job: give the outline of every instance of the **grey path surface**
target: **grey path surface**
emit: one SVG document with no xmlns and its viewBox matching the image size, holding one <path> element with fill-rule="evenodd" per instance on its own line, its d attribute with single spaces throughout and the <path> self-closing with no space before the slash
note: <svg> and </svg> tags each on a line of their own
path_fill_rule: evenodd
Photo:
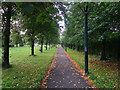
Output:
<svg viewBox="0 0 120 90">
<path fill-rule="evenodd" d="M 47 85 L 46 83 L 47 88 L 86 88 L 91 86 L 89 85 L 88 85 L 84 79 L 85 78 L 80 77 L 83 76 L 78 72 L 76 71 L 74 66 L 72 62 L 68 59 L 66 54 L 65 54 L 63 49 L 61 48 L 63 47 L 59 47 L 58 50 L 57 55 L 55 61 L 56 62 L 55 65 L 50 72 L 50 76 L 48 77 L 46 81 L 47 81 Z"/>
</svg>

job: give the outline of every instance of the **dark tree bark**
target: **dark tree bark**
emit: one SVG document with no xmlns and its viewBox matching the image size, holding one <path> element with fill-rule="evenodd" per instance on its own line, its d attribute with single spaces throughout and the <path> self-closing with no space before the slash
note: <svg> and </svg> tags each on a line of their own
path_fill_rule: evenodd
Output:
<svg viewBox="0 0 120 90">
<path fill-rule="evenodd" d="M 41 45 L 41 50 L 40 50 L 42 54 L 43 50 L 43 38 L 42 36 Z"/>
<path fill-rule="evenodd" d="M 16 44 L 16 47 L 18 47 L 18 44 Z"/>
<path fill-rule="evenodd" d="M 34 40 L 32 38 L 31 43 L 31 55 L 34 55 Z"/>
<path fill-rule="evenodd" d="M 71 50 L 72 48 L 72 43 L 71 45 Z"/>
<path fill-rule="evenodd" d="M 70 45 L 68 44 L 69 49 L 70 47 Z"/>
<path fill-rule="evenodd" d="M 102 43 L 102 47 L 101 56 L 100 60 L 106 60 L 105 47 L 105 40 L 103 40 Z"/>
<path fill-rule="evenodd" d="M 65 41 L 65 50 L 67 53 L 67 43 Z"/>
<path fill-rule="evenodd" d="M 71 44 L 69 44 L 69 48 L 71 48 Z"/>
<path fill-rule="evenodd" d="M 11 47 L 14 47 L 14 45 L 11 45 Z"/>
<path fill-rule="evenodd" d="M 64 49 L 64 42 L 63 40 L 61 45 Z"/>
<path fill-rule="evenodd" d="M 47 41 L 46 43 L 46 51 L 47 49 Z"/>
<path fill-rule="evenodd" d="M 23 47 L 25 45 L 21 44 L 20 47 Z"/>
<path fill-rule="evenodd" d="M 73 44 L 73 50 L 75 50 L 75 44 Z"/>
<path fill-rule="evenodd" d="M 85 26 L 84 37 L 84 45 L 85 59 L 85 73 L 88 73 L 88 30 L 87 32 L 88 26 L 88 4 L 86 7 L 86 10 L 84 10 L 84 22 Z M 84 9 L 85 9 L 85 8 L 84 7 Z"/>
<path fill-rule="evenodd" d="M 77 51 L 80 51 L 79 42 L 78 40 Z"/>
<path fill-rule="evenodd" d="M 117 58 L 119 62 L 120 60 L 120 48 L 119 48 L 117 50 Z M 119 46 L 117 46 L 118 48 L 120 45 L 120 44 L 116 44 Z M 118 39 L 118 41 L 119 41 L 119 40 Z"/>
<path fill-rule="evenodd" d="M 4 49 L 3 61 L 2 65 L 6 67 L 10 66 L 9 65 L 9 44 L 10 38 L 9 40 L 10 30 L 10 26 L 11 12 L 11 4 L 9 2 L 8 7 L 8 9 L 6 17 L 7 21 L 6 26 L 4 33 L 4 43 L 3 47 L 4 45 L 3 49 Z"/>
</svg>

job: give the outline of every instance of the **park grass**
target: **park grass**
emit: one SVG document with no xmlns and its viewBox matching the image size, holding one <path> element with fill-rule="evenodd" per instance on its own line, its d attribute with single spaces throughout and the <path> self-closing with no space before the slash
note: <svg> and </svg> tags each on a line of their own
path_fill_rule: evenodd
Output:
<svg viewBox="0 0 120 90">
<path fill-rule="evenodd" d="M 2 75 L 2 88 L 36 88 L 40 87 L 42 81 L 45 74 L 48 69 L 51 62 L 54 57 L 55 54 L 57 50 L 57 48 L 52 48 L 49 50 L 45 50 L 45 48 L 42 54 L 39 50 L 40 47 L 36 46 L 35 49 L 35 55 L 37 56 L 29 56 L 30 54 L 30 47 L 26 46 L 24 47 L 14 47 L 10 48 L 10 63 L 12 67 L 7 69 L 3 68 Z"/>
<path fill-rule="evenodd" d="M 2 83 L 2 48 L 0 48 L 0 90 L 2 87 L 1 88 Z"/>
<path fill-rule="evenodd" d="M 88 62 L 89 67 L 88 65 L 89 71 L 89 79 L 91 79 L 94 81 L 90 83 L 93 85 L 93 84 L 98 88 L 120 88 L 120 87 L 119 83 L 118 83 L 120 79 L 119 74 L 120 70 L 119 72 L 118 67 L 119 64 L 115 62 L 105 61 L 100 61 L 98 56 L 93 55 L 89 55 L 89 64 Z M 84 58 L 84 52 L 79 52 L 75 50 L 69 49 L 68 48 L 67 52 L 71 57 L 71 58 L 75 60 L 76 64 L 77 62 L 79 66 L 82 67 L 83 70 L 85 68 L 84 63 L 85 65 L 84 61 L 85 63 Z"/>
</svg>

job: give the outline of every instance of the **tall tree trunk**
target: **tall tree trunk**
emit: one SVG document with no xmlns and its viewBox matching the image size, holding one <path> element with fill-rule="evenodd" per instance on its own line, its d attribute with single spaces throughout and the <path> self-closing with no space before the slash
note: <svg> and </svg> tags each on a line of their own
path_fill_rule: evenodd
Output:
<svg viewBox="0 0 120 90">
<path fill-rule="evenodd" d="M 79 42 L 78 40 L 77 51 L 80 51 Z"/>
<path fill-rule="evenodd" d="M 69 48 L 71 48 L 71 45 L 69 43 Z"/>
<path fill-rule="evenodd" d="M 42 36 L 41 45 L 41 54 L 43 51 L 43 38 Z"/>
<path fill-rule="evenodd" d="M 6 67 L 10 66 L 9 65 L 9 42 L 10 38 L 9 40 L 10 30 L 10 26 L 11 12 L 11 4 L 9 2 L 8 7 L 8 9 L 6 17 L 7 19 L 6 27 L 4 33 L 4 41 L 3 50 L 4 48 L 3 60 L 2 65 Z"/>
<path fill-rule="evenodd" d="M 117 58 L 119 62 L 120 60 L 120 48 L 117 49 Z M 117 48 L 118 47 L 120 46 L 120 42 L 119 44 L 120 41 L 119 38 L 117 41 L 119 41 L 119 42 L 117 42 Z"/>
<path fill-rule="evenodd" d="M 46 51 L 47 49 L 47 41 L 46 43 Z"/>
<path fill-rule="evenodd" d="M 88 73 L 88 30 L 87 32 L 88 26 L 88 6 L 87 4 L 86 9 L 84 9 L 84 24 L 85 28 L 84 35 L 84 45 L 85 59 L 85 73 Z"/>
<path fill-rule="evenodd" d="M 101 56 L 100 60 L 106 60 L 105 47 L 105 40 L 103 40 L 102 43 L 102 47 Z"/>
<path fill-rule="evenodd" d="M 65 40 L 65 50 L 67 53 L 67 44 Z"/>
<path fill-rule="evenodd" d="M 62 47 L 64 48 L 64 40 L 62 43 Z"/>
<path fill-rule="evenodd" d="M 72 43 L 71 45 L 71 50 L 72 48 Z"/>
<path fill-rule="evenodd" d="M 73 44 L 73 50 L 75 50 L 75 44 Z"/>
<path fill-rule="evenodd" d="M 16 47 L 18 47 L 18 44 L 16 44 Z"/>
<path fill-rule="evenodd" d="M 71 49 L 75 48 L 74 47 L 73 43 L 72 45 L 72 48 Z"/>
<path fill-rule="evenodd" d="M 31 42 L 31 55 L 34 55 L 34 39 L 32 39 Z"/>
</svg>

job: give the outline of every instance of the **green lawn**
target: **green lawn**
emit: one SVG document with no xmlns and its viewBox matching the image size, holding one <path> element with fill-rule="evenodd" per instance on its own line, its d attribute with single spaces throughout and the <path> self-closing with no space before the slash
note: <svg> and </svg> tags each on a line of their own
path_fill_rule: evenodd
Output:
<svg viewBox="0 0 120 90">
<path fill-rule="evenodd" d="M 1 66 L 2 62 L 2 48 L 0 48 L 0 88 L 1 90 L 2 78 L 2 64 Z"/>
<path fill-rule="evenodd" d="M 40 47 L 36 46 L 35 49 L 35 55 L 38 55 L 36 56 L 29 56 L 30 54 L 30 47 L 26 46 L 24 47 L 18 47 L 10 48 L 10 63 L 12 66 L 12 67 L 7 69 L 3 69 L 2 74 L 2 88 L 35 88 L 39 87 L 46 72 L 47 71 L 50 64 L 57 50 L 57 48 L 52 48 L 49 50 L 45 50 L 45 48 L 42 54 L 39 50 Z"/>
<path fill-rule="evenodd" d="M 120 80 L 118 66 L 119 64 L 114 62 L 102 61 L 100 61 L 98 56 L 90 55 L 89 56 L 89 70 L 90 74 L 89 79 L 91 79 L 94 81 L 90 83 L 96 85 L 96 87 L 101 88 L 120 88 L 119 83 L 118 85 L 118 80 Z M 84 69 L 85 68 L 84 65 L 84 61 L 85 63 L 84 58 L 84 52 L 80 52 L 70 49 L 68 49 L 67 52 L 71 57 L 71 58 L 75 60 L 76 63 L 78 63 L 78 65 Z"/>
</svg>

